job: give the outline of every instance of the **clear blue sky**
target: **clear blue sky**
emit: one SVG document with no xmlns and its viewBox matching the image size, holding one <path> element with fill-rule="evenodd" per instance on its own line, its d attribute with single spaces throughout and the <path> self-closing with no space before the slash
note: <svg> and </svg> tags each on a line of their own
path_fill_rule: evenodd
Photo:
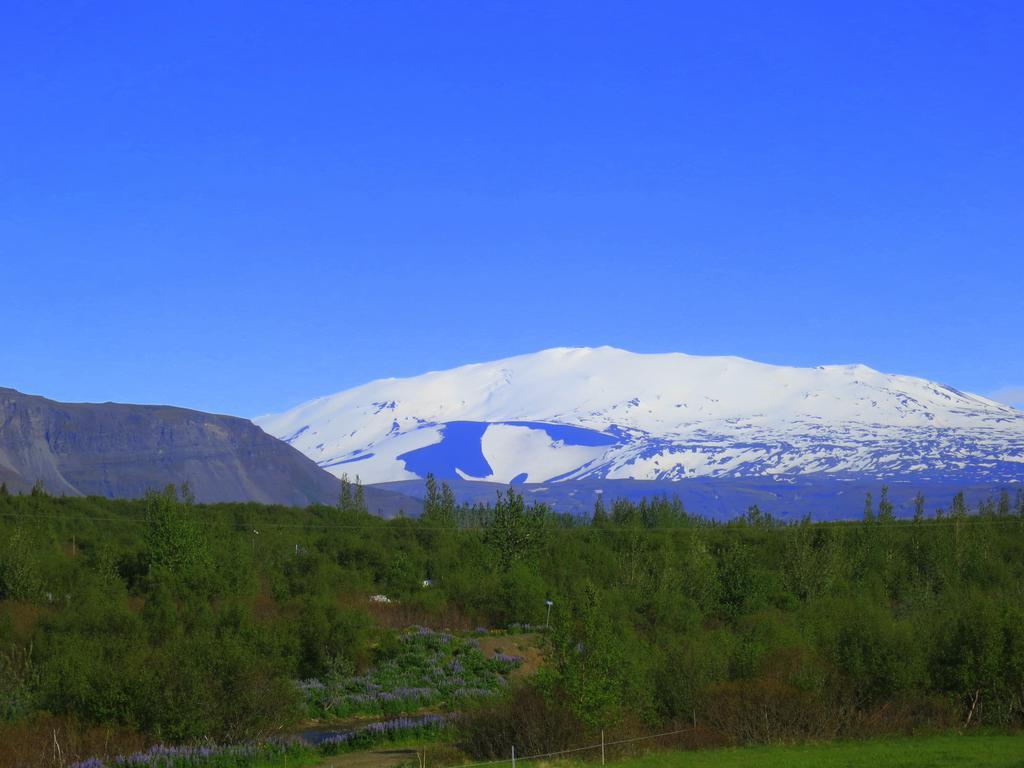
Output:
<svg viewBox="0 0 1024 768">
<path fill-rule="evenodd" d="M 851 362 L 935 379 L 985 394 L 1024 388 L 1024 4 L 1018 2 L 738 3 L 409 1 L 237 3 L 5 3 L 0 36 L 0 384 L 64 400 L 166 402 L 250 417 L 383 376 L 409 374 L 563 345 L 615 345 L 633 350 L 725 354 L 794 365 Z"/>
</svg>

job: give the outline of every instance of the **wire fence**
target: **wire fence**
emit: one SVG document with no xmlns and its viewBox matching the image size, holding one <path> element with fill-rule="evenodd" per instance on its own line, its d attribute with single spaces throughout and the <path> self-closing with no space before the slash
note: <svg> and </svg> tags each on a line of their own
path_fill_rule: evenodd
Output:
<svg viewBox="0 0 1024 768">
<path fill-rule="evenodd" d="M 470 763 L 461 763 L 455 768 L 477 768 L 481 766 L 508 765 L 515 765 L 519 763 L 560 757 L 579 753 L 600 751 L 603 765 L 607 748 L 627 744 L 651 740 L 689 733 L 693 731 L 692 727 L 660 733 L 610 741 L 603 740 L 595 744 L 555 751 L 520 756 L 514 752 L 514 746 L 509 748 L 511 757 Z"/>
</svg>

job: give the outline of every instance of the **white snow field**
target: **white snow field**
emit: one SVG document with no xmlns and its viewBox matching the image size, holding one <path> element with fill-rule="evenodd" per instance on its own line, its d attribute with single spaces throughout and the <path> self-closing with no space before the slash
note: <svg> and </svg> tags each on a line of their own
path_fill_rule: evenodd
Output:
<svg viewBox="0 0 1024 768">
<path fill-rule="evenodd" d="M 407 378 L 379 380 L 254 420 L 267 432 L 292 444 L 329 471 L 374 483 L 423 477 L 429 471 L 440 477 L 507 482 L 542 482 L 578 478 L 681 479 L 691 477 L 758 477 L 826 474 L 837 476 L 956 478 L 1004 482 L 1024 481 L 1024 411 L 920 378 L 882 373 L 861 365 L 796 368 L 763 364 L 735 357 L 705 357 L 680 354 L 638 354 L 610 347 L 556 349 Z"/>
</svg>

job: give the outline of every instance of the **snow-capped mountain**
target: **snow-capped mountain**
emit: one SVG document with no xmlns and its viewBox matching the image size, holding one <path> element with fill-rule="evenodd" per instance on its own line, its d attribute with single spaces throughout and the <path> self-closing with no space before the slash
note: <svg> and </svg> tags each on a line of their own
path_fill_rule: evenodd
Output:
<svg viewBox="0 0 1024 768">
<path fill-rule="evenodd" d="M 862 365 L 797 368 L 768 365 L 733 357 L 702 357 L 679 354 L 637 354 L 609 347 L 556 349 L 402 379 L 384 379 L 303 404 L 287 412 L 255 419 L 264 430 L 290 443 L 333 474 L 355 476 L 367 483 L 423 478 L 429 471 L 442 478 L 532 483 L 586 478 L 679 479 L 694 477 L 760 477 L 806 475 L 980 480 L 998 482 L 1024 481 L 1024 411 L 919 378 L 881 373 Z"/>
</svg>

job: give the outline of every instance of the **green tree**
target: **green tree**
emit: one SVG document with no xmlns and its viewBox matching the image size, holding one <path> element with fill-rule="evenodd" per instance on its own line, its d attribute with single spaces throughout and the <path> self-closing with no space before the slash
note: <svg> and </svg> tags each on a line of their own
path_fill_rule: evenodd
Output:
<svg viewBox="0 0 1024 768">
<path fill-rule="evenodd" d="M 39 569 L 39 561 L 36 552 L 36 546 L 23 528 L 16 528 L 5 542 L 0 540 L 0 599 L 9 599 L 23 601 L 30 601 L 38 598 L 42 591 L 42 582 Z"/>
<path fill-rule="evenodd" d="M 326 598 L 308 598 L 303 602 L 298 629 L 300 643 L 299 676 L 303 678 L 322 678 L 338 665 L 351 664 L 357 667 L 368 659 L 371 625 L 370 617 L 362 611 L 341 608 Z"/>
<path fill-rule="evenodd" d="M 502 624 L 520 623 L 525 624 L 542 624 L 545 617 L 545 608 L 544 601 L 547 596 L 547 586 L 542 575 L 526 563 L 520 562 L 512 565 L 508 572 L 501 575 L 500 580 L 499 616 L 503 619 Z"/>
<path fill-rule="evenodd" d="M 591 521 L 592 525 L 600 527 L 605 525 L 609 519 L 604 505 L 603 494 L 598 494 L 594 504 L 593 516 Z"/>
<path fill-rule="evenodd" d="M 16 720 L 32 714 L 35 707 L 39 680 L 38 670 L 32 657 L 32 648 L 14 643 L 0 643 L 0 722 Z"/>
<path fill-rule="evenodd" d="M 613 724 L 621 714 L 625 691 L 626 657 L 622 633 L 615 628 L 602 608 L 597 589 L 590 583 L 583 588 L 583 596 L 576 615 L 560 614 L 554 623 L 549 644 L 550 665 L 541 679 L 541 684 L 549 696 L 567 701 L 573 712 L 583 721 L 593 727 L 603 727 Z"/>
<path fill-rule="evenodd" d="M 819 530 L 807 516 L 797 526 L 790 526 L 785 530 L 786 540 L 785 552 L 782 566 L 785 583 L 790 592 L 803 601 L 829 590 L 833 577 L 830 549 L 826 548 L 824 540 L 819 540 Z"/>
<path fill-rule="evenodd" d="M 368 514 L 368 511 L 365 498 L 365 490 L 358 475 L 356 477 L 354 490 L 353 501 L 355 511 L 360 514 Z"/>
<path fill-rule="evenodd" d="M 358 511 L 356 495 L 356 489 L 346 473 L 343 473 L 340 478 L 341 488 L 339 496 L 338 509 L 345 514 L 350 514 Z"/>
<path fill-rule="evenodd" d="M 143 607 L 141 617 L 149 636 L 151 645 L 158 646 L 168 642 L 181 632 L 182 626 L 179 621 L 177 604 L 175 599 L 166 583 L 162 580 L 156 582 L 150 592 Z"/>
<path fill-rule="evenodd" d="M 719 583 L 719 601 L 724 615 L 733 619 L 748 610 L 759 606 L 763 597 L 764 583 L 758 577 L 751 547 L 738 539 L 734 539 L 721 549 L 719 557 L 718 579 Z"/>
<path fill-rule="evenodd" d="M 997 513 L 1000 518 L 1009 517 L 1011 512 L 1011 506 L 1009 493 L 1007 489 L 1003 488 L 1000 493 L 999 497 Z"/>
<path fill-rule="evenodd" d="M 432 520 L 438 516 L 441 505 L 440 496 L 436 479 L 433 473 L 428 473 L 426 479 L 426 494 L 424 502 L 423 520 Z"/>
<path fill-rule="evenodd" d="M 455 524 L 456 501 L 455 496 L 453 491 L 446 481 L 442 483 L 441 504 L 442 519 L 444 525 L 450 526 Z"/>
<path fill-rule="evenodd" d="M 533 555 L 539 549 L 542 539 L 545 508 L 540 505 L 534 504 L 527 507 L 521 494 L 510 488 L 506 493 L 498 492 L 492 521 L 485 530 L 485 542 L 497 554 L 497 562 L 501 571 L 508 571 L 512 565 Z"/>
<path fill-rule="evenodd" d="M 456 504 L 454 494 L 449 485 L 444 481 L 439 488 L 436 479 L 432 473 L 428 473 L 426 483 L 426 496 L 424 500 L 424 509 L 421 521 L 430 528 L 453 528 L 456 524 Z"/>
<path fill-rule="evenodd" d="M 184 576 L 197 569 L 208 564 L 208 551 L 202 530 L 194 516 L 191 505 L 178 500 L 177 491 L 173 485 L 169 485 L 161 492 L 151 492 L 147 494 L 145 515 L 146 525 L 145 537 L 147 558 L 151 572 L 164 572 L 179 576 Z"/>
<path fill-rule="evenodd" d="M 959 520 L 962 520 L 967 517 L 968 512 L 963 491 L 959 491 L 954 497 L 951 510 L 951 516 Z"/>
<path fill-rule="evenodd" d="M 889 490 L 888 486 L 883 486 L 881 492 L 881 496 L 878 509 L 878 519 L 883 522 L 892 522 L 894 519 L 894 508 L 892 504 L 889 500 Z"/>
<path fill-rule="evenodd" d="M 748 507 L 747 511 L 744 517 L 740 518 L 743 524 L 756 528 L 770 528 L 775 527 L 778 523 L 772 514 L 762 512 L 757 504 Z"/>
<path fill-rule="evenodd" d="M 718 563 L 711 551 L 707 541 L 700 532 L 695 530 L 687 539 L 683 553 L 680 578 L 683 594 L 693 600 L 707 614 L 713 613 L 718 603 L 720 588 L 718 574 Z"/>
</svg>

